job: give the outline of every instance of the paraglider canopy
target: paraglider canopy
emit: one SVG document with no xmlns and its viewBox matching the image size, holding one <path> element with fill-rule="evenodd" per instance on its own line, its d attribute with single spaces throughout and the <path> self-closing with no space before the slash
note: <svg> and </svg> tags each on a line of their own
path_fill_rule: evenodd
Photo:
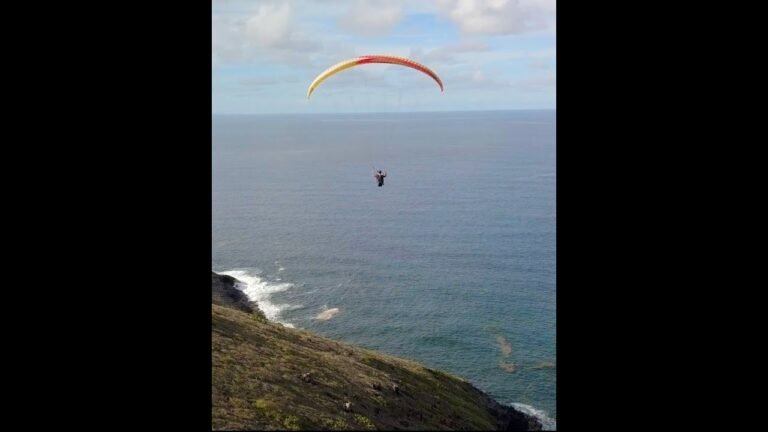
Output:
<svg viewBox="0 0 768 432">
<path fill-rule="evenodd" d="M 316 77 L 309 87 L 307 94 L 308 99 L 320 83 L 331 76 L 342 71 L 356 66 L 375 63 L 393 64 L 412 68 L 421 72 L 429 76 L 439 85 L 441 92 L 444 91 L 443 83 L 436 73 L 427 67 L 410 59 L 400 57 L 384 55 L 367 55 L 343 61 L 331 67 Z"/>
</svg>

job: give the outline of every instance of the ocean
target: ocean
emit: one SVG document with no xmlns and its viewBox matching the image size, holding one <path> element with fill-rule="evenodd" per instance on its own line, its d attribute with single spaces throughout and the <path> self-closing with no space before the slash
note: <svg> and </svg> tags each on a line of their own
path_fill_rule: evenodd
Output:
<svg viewBox="0 0 768 432">
<path fill-rule="evenodd" d="M 552 110 L 532 111 L 285 115 L 213 115 L 213 186 L 212 270 L 236 277 L 245 283 L 242 287 L 271 320 L 408 359 L 463 377 L 499 401 L 536 413 L 553 427 L 556 416 L 556 201 L 556 113 Z M 375 168 L 387 171 L 384 187 L 378 187 L 372 173 Z"/>
</svg>

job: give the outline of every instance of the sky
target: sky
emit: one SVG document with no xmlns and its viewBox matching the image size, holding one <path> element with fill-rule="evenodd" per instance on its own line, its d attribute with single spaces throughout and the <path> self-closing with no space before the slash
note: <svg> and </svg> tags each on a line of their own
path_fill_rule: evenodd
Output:
<svg viewBox="0 0 768 432">
<path fill-rule="evenodd" d="M 214 114 L 459 111 L 517 109 L 555 109 L 556 59 L 556 37 L 555 0 L 212 0 L 212 90 Z M 316 76 L 334 64 L 358 56 L 372 54 L 402 56 L 423 64 L 435 72 L 444 83 L 444 93 L 429 76 L 412 69 L 396 65 L 370 64 L 351 68 L 332 76 L 320 84 L 309 99 L 306 95 L 309 86 Z"/>
</svg>

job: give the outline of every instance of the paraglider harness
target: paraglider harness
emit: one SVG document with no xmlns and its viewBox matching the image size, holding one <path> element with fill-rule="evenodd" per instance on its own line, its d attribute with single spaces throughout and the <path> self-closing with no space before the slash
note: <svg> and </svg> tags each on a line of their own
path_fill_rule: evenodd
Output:
<svg viewBox="0 0 768 432">
<path fill-rule="evenodd" d="M 375 174 L 375 177 L 378 181 L 378 186 L 381 187 L 383 186 L 384 178 L 385 176 L 386 178 L 386 173 L 381 170 L 377 170 Z"/>
</svg>

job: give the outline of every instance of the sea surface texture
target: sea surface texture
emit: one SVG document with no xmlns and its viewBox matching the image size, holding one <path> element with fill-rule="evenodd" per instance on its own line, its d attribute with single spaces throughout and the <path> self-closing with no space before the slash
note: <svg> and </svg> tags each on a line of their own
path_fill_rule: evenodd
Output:
<svg viewBox="0 0 768 432">
<path fill-rule="evenodd" d="M 213 270 L 243 280 L 243 288 L 271 320 L 416 361 L 463 377 L 501 402 L 535 411 L 549 422 L 556 417 L 556 241 L 555 111 L 497 111 L 485 112 L 226 116 L 213 116 Z M 388 172 L 383 186 L 379 188 L 372 174 L 374 168 Z"/>
</svg>

